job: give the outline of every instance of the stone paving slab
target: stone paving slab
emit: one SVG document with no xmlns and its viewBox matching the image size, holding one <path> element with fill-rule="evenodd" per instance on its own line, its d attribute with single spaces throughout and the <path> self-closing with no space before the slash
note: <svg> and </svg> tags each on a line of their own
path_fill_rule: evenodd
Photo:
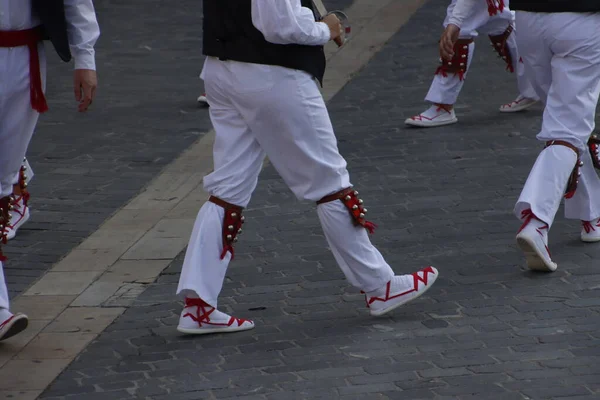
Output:
<svg viewBox="0 0 600 400">
<path fill-rule="evenodd" d="M 550 247 L 560 267 L 555 274 L 537 274 L 526 271 L 513 239 L 519 224 L 510 211 L 540 146 L 534 139 L 541 118 L 540 108 L 516 115 L 501 115 L 496 109 L 515 95 L 516 86 L 482 38 L 457 109 L 460 124 L 434 130 L 406 129 L 402 120 L 419 111 L 437 61 L 436 44 L 446 4 L 434 0 L 421 9 L 370 64 L 330 102 L 330 112 L 354 180 L 379 228 L 373 239 L 397 272 L 407 272 L 431 263 L 439 269 L 442 276 L 430 294 L 385 318 L 369 318 L 360 295 L 347 285 L 328 251 L 312 204 L 298 204 L 271 167 L 264 170 L 247 214 L 247 225 L 220 300 L 223 310 L 257 320 L 256 330 L 234 334 L 192 338 L 180 336 L 175 330 L 181 305 L 174 297 L 182 253 L 136 301 L 70 365 L 40 398 L 47 399 L 367 399 L 589 399 L 600 396 L 599 338 L 600 318 L 600 246 L 578 242 L 579 223 L 558 218 L 550 237 Z"/>
</svg>

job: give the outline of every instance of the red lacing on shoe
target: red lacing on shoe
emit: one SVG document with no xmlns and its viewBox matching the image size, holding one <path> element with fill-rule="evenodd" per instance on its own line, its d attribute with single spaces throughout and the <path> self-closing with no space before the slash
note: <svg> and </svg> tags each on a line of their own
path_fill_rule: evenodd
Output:
<svg viewBox="0 0 600 400">
<path fill-rule="evenodd" d="M 518 105 L 522 102 L 526 100 L 528 100 L 528 98 L 524 97 L 519 100 L 515 100 L 510 103 L 504 104 L 503 107 L 512 108 L 513 106 L 514 105 Z"/>
<path fill-rule="evenodd" d="M 524 221 L 517 233 L 517 234 L 521 232 L 529 223 L 533 218 L 536 218 L 531 209 L 527 209 L 522 211 L 521 215 L 521 219 L 525 220 Z"/>
<path fill-rule="evenodd" d="M 7 223 L 4 228 L 4 234 L 6 235 L 8 234 L 8 230 L 13 229 L 14 229 L 15 224 L 16 226 L 20 220 L 21 221 L 24 217 L 26 206 L 26 198 L 29 195 L 27 193 L 27 196 L 22 195 L 15 199 L 14 203 L 12 204 L 17 204 L 22 198 L 23 200 L 23 206 L 18 208 L 13 205 L 13 209 L 11 211 L 19 215 L 19 219 L 18 217 L 14 222 L 11 218 L 11 223 Z"/>
<path fill-rule="evenodd" d="M 27 206 L 30 196 L 29 192 L 27 189 L 27 181 L 26 183 L 27 177 L 26 173 L 27 167 L 24 165 L 22 165 L 19 172 L 19 177 L 18 184 L 20 188 L 21 192 L 21 194 L 17 200 L 15 200 L 15 202 L 22 198 L 23 199 L 23 203 L 26 207 Z"/>
<path fill-rule="evenodd" d="M 536 228 L 537 233 L 541 236 L 544 237 L 542 230 L 548 230 L 548 226 L 546 225 L 543 226 L 539 228 Z M 545 248 L 550 258 L 552 258 L 551 255 L 549 248 L 545 243 Z"/>
<path fill-rule="evenodd" d="M 390 296 L 391 286 L 391 280 L 387 283 L 386 288 L 385 298 L 375 297 L 368 298 L 368 297 L 364 291 L 360 292 L 365 295 L 365 299 L 367 307 L 370 308 L 370 304 L 374 303 L 376 301 L 380 301 L 385 302 L 408 294 L 413 292 L 418 291 L 418 285 L 420 281 L 426 286 L 428 283 L 428 274 L 435 274 L 435 272 L 431 266 L 417 272 L 412 273 L 413 279 L 413 289 L 411 289 L 393 296 Z M 423 277 L 419 276 L 419 272 L 423 273 Z"/>
<path fill-rule="evenodd" d="M 596 230 L 593 224 L 592 225 L 591 221 L 582 221 L 582 225 L 585 232 L 589 234 L 589 233 Z M 600 227 L 600 221 L 599 219 L 596 225 L 595 225 L 596 227 Z"/>
<path fill-rule="evenodd" d="M 498 12 L 502 12 L 503 11 L 505 6 L 503 0 L 487 0 L 488 8 L 488 12 L 490 16 L 496 15 Z"/>
<path fill-rule="evenodd" d="M 525 220 L 524 222 L 518 231 L 517 234 L 521 232 L 529 223 L 534 218 L 540 220 L 533 213 L 531 209 L 527 209 L 521 212 L 521 218 Z M 542 230 L 547 230 L 549 229 L 547 224 L 543 224 L 545 225 L 539 228 L 536 228 L 536 230 L 543 238 L 543 234 Z M 547 252 L 551 259 L 551 254 L 549 249 L 547 245 L 545 243 L 545 248 Z"/>
<path fill-rule="evenodd" d="M 200 327 L 204 325 L 218 326 L 230 326 L 236 323 L 240 326 L 249 320 L 238 318 L 231 316 L 229 321 L 226 323 L 215 323 L 210 321 L 210 316 L 216 309 L 205 302 L 199 298 L 185 298 L 185 307 L 197 307 L 195 315 L 189 312 L 184 314 L 183 317 L 189 317 L 196 322 L 197 322 Z"/>
<path fill-rule="evenodd" d="M 424 114 L 420 114 L 415 116 L 411 117 L 411 119 L 419 121 L 427 120 L 428 121 L 432 121 L 435 119 L 439 117 L 444 114 L 439 114 L 431 118 L 429 118 L 423 115 Z M 449 114 L 452 112 L 448 110 L 448 109 L 442 106 L 438 106 L 436 109 L 436 113 L 437 111 L 438 113 L 443 110 Z"/>
</svg>

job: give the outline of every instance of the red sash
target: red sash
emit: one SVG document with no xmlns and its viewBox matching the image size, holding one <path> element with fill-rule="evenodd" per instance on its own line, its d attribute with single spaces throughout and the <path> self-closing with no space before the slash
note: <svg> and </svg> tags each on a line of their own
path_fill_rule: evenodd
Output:
<svg viewBox="0 0 600 400">
<path fill-rule="evenodd" d="M 43 92 L 39 57 L 38 50 L 38 43 L 43 40 L 43 36 L 41 27 L 36 27 L 31 29 L 16 31 L 0 31 L 0 47 L 16 47 L 27 46 L 29 50 L 30 62 L 30 66 L 29 70 L 30 76 L 30 90 L 31 104 L 32 108 L 40 113 L 47 112 L 48 108 L 45 97 Z"/>
</svg>

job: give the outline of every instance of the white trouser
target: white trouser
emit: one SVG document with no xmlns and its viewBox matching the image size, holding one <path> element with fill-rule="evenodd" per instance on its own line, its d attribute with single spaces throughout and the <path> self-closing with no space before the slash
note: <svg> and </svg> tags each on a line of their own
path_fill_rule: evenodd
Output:
<svg viewBox="0 0 600 400">
<path fill-rule="evenodd" d="M 30 99 L 29 52 L 26 46 L 14 48 L 0 48 L 0 197 L 8 196 L 12 194 L 15 177 L 18 173 L 24 158 L 38 119 L 39 113 L 32 109 Z M 0 308 L 9 308 L 9 299 L 2 268 L 2 262 L 0 262 Z M 46 59 L 43 44 L 38 45 L 43 90 L 45 91 L 46 79 Z"/>
<path fill-rule="evenodd" d="M 214 171 L 204 178 L 204 187 L 207 192 L 227 202 L 243 207 L 248 205 L 266 156 L 298 199 L 315 202 L 326 196 L 351 186 L 345 160 L 338 152 L 337 142 L 324 101 L 317 84 L 307 73 L 286 68 L 219 60 L 207 57 L 202 74 L 210 107 L 209 112 L 216 134 L 213 151 Z M 372 291 L 385 285 L 395 275 L 380 253 L 371 243 L 365 229 L 354 225 L 349 212 L 339 200 L 317 206 L 317 212 L 328 243 L 338 264 L 351 284 L 365 291 Z M 197 295 L 215 308 L 231 256 L 229 252 L 221 261 L 222 241 L 223 208 L 207 201 L 199 211 L 188 246 L 176 294 L 183 296 Z"/>
<path fill-rule="evenodd" d="M 577 191 L 573 197 L 565 201 L 565 218 L 589 221 L 600 217 L 600 181 L 592 163 L 587 144 L 589 138 L 595 126 L 595 116 L 600 90 L 600 38 L 597 33 L 600 26 L 600 14 L 558 13 L 554 14 L 518 12 L 516 18 L 521 33 L 518 37 L 518 45 L 522 52 L 527 75 L 531 77 L 532 83 L 540 98 L 546 100 L 541 130 L 537 136 L 540 141 L 559 140 L 566 141 L 579 149 L 582 165 Z M 527 207 L 541 220 L 551 225 L 557 211 L 569 177 L 575 164 L 575 152 L 563 146 L 552 146 L 542 151 L 532 169 L 515 208 L 518 218 Z"/>
<path fill-rule="evenodd" d="M 507 45 L 512 57 L 512 65 L 516 75 L 519 93 L 524 97 L 537 99 L 537 95 L 525 75 L 523 63 L 519 62 L 520 57 L 515 38 L 517 31 L 514 21 L 514 13 L 508 9 L 509 4 L 507 0 L 505 9 L 493 16 L 489 15 L 486 1 L 481 0 L 476 5 L 464 22 L 461 28 L 460 39 L 476 38 L 478 34 L 491 35 L 503 34 L 511 23 L 515 28 L 513 32 L 507 39 Z M 425 100 L 432 103 L 445 104 L 454 104 L 460 94 L 474 54 L 475 46 L 474 42 L 469 45 L 469 52 L 467 62 L 467 69 L 462 80 L 455 74 L 449 74 L 445 77 L 440 74 L 435 75 Z M 447 14 L 443 24 L 444 29 L 448 26 L 448 22 L 457 0 L 453 0 L 447 10 Z M 504 80 L 505 76 L 497 78 Z"/>
</svg>

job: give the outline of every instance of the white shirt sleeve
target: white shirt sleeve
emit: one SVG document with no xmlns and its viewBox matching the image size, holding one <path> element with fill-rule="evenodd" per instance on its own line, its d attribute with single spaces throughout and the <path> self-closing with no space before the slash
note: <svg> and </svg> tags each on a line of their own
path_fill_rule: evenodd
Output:
<svg viewBox="0 0 600 400">
<path fill-rule="evenodd" d="M 328 26 L 324 23 L 320 22 L 316 22 L 312 10 L 301 6 L 301 0 L 252 0 L 252 20 L 253 24 L 264 36 L 267 41 L 272 43 L 279 44 L 324 45 L 330 40 L 330 31 Z"/>
<path fill-rule="evenodd" d="M 448 23 L 460 27 L 466 18 L 467 18 L 478 1 L 484 1 L 482 0 L 457 0 L 453 9 L 450 17 Z"/>
<path fill-rule="evenodd" d="M 89 69 L 96 70 L 95 59 L 95 52 L 94 47 L 100 34 L 99 26 L 96 17 L 92 0 L 64 0 L 69 42 L 70 48 L 74 59 L 75 69 Z"/>
</svg>

